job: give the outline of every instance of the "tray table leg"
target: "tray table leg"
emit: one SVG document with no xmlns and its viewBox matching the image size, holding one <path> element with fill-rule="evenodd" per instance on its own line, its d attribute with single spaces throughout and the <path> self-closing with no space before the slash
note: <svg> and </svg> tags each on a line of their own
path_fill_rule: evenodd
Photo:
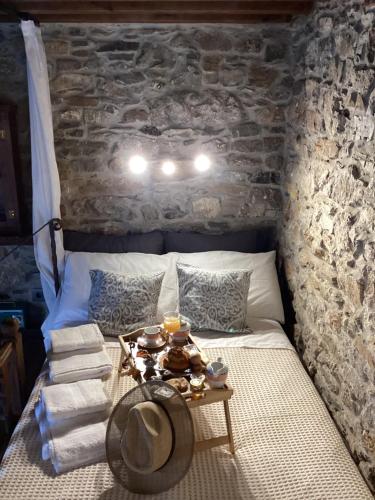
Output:
<svg viewBox="0 0 375 500">
<path fill-rule="evenodd" d="M 119 376 L 121 375 L 122 371 L 123 370 L 122 365 L 125 355 L 124 351 L 121 348 L 120 359 L 118 368 L 118 372 Z"/>
<path fill-rule="evenodd" d="M 231 454 L 234 455 L 235 453 L 234 441 L 233 436 L 230 413 L 228 400 L 224 400 L 226 401 L 223 401 L 224 407 L 225 416 L 226 424 L 229 440 L 229 449 Z"/>
</svg>

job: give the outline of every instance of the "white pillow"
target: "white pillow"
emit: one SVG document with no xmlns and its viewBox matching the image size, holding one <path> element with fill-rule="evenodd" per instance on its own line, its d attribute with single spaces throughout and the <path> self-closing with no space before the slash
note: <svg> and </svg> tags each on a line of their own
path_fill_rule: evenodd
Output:
<svg viewBox="0 0 375 500">
<path fill-rule="evenodd" d="M 195 253 L 172 253 L 161 255 L 134 253 L 109 254 L 103 253 L 66 252 L 66 263 L 63 282 L 57 302 L 41 328 L 46 335 L 49 329 L 57 329 L 69 325 L 83 323 L 88 321 L 88 303 L 91 286 L 91 282 L 89 274 L 89 269 L 99 269 L 127 275 L 132 274 L 154 274 L 158 272 L 165 272 L 158 304 L 158 320 L 162 321 L 162 316 L 165 311 L 174 310 L 178 307 L 178 286 L 176 266 L 177 261 L 203 269 L 212 270 L 252 270 L 247 307 L 247 321 L 251 318 L 272 319 L 284 323 L 284 314 L 275 265 L 275 252 L 251 254 L 227 251 L 211 251 Z"/>
<path fill-rule="evenodd" d="M 247 322 L 251 318 L 256 318 L 273 319 L 284 324 L 284 313 L 276 269 L 275 264 L 276 251 L 255 254 L 227 251 L 209 251 L 211 252 L 189 253 L 171 253 L 175 262 L 176 261 L 203 269 L 210 270 L 242 270 L 247 269 L 252 270 L 247 306 Z M 172 278 L 168 278 L 168 282 L 173 283 Z M 175 279 L 177 283 L 177 273 Z M 176 274 L 175 268 L 172 268 Z"/>
<path fill-rule="evenodd" d="M 66 325 L 87 322 L 88 318 L 88 302 L 91 288 L 90 269 L 98 269 L 126 275 L 143 274 L 155 274 L 159 272 L 165 272 L 158 304 L 158 319 L 162 321 L 162 313 L 168 310 L 175 310 L 177 306 L 177 296 L 174 270 L 169 269 L 176 264 L 169 255 L 160 255 L 136 253 L 109 254 L 103 253 L 70 252 L 66 252 L 66 261 L 63 281 L 57 304 L 44 324 L 43 331 L 53 328 L 60 328 Z M 172 276 L 172 284 L 167 281 Z"/>
</svg>

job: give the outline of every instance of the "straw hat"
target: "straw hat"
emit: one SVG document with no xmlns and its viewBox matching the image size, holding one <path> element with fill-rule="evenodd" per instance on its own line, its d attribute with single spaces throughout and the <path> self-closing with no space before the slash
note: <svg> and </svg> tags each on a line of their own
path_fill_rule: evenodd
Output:
<svg viewBox="0 0 375 500">
<path fill-rule="evenodd" d="M 120 483 L 132 492 L 147 494 L 157 493 L 170 489 L 182 479 L 190 467 L 195 442 L 192 417 L 184 399 L 175 388 L 161 381 L 149 381 L 132 389 L 117 404 L 110 417 L 106 437 L 106 445 L 107 459 L 112 472 Z"/>
</svg>

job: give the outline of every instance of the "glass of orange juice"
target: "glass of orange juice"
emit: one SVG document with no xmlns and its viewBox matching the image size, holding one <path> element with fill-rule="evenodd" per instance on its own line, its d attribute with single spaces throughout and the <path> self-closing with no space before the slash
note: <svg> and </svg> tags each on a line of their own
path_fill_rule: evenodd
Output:
<svg viewBox="0 0 375 500">
<path fill-rule="evenodd" d="M 175 332 L 180 329 L 181 325 L 180 315 L 178 311 L 169 311 L 165 313 L 164 312 L 163 319 L 164 319 L 163 324 L 164 328 L 169 334 L 173 334 Z"/>
</svg>

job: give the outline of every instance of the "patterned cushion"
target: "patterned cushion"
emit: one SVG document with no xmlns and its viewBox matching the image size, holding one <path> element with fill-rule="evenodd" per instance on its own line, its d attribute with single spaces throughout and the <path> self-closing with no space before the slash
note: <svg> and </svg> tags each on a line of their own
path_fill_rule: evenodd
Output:
<svg viewBox="0 0 375 500">
<path fill-rule="evenodd" d="M 156 318 L 157 306 L 164 273 L 153 275 L 125 275 L 99 270 L 90 270 L 91 283 L 92 283 L 89 301 L 89 320 L 96 322 L 104 335 L 116 336 L 130 330 L 146 324 L 153 324 Z"/>
<path fill-rule="evenodd" d="M 246 328 L 247 299 L 250 282 L 251 271 L 229 271 L 219 272 L 207 271 L 187 265 L 177 264 L 177 270 L 179 285 L 179 297 L 180 313 L 188 318 L 191 323 L 193 330 L 211 330 L 232 333 L 248 333 L 252 330 Z"/>
</svg>

